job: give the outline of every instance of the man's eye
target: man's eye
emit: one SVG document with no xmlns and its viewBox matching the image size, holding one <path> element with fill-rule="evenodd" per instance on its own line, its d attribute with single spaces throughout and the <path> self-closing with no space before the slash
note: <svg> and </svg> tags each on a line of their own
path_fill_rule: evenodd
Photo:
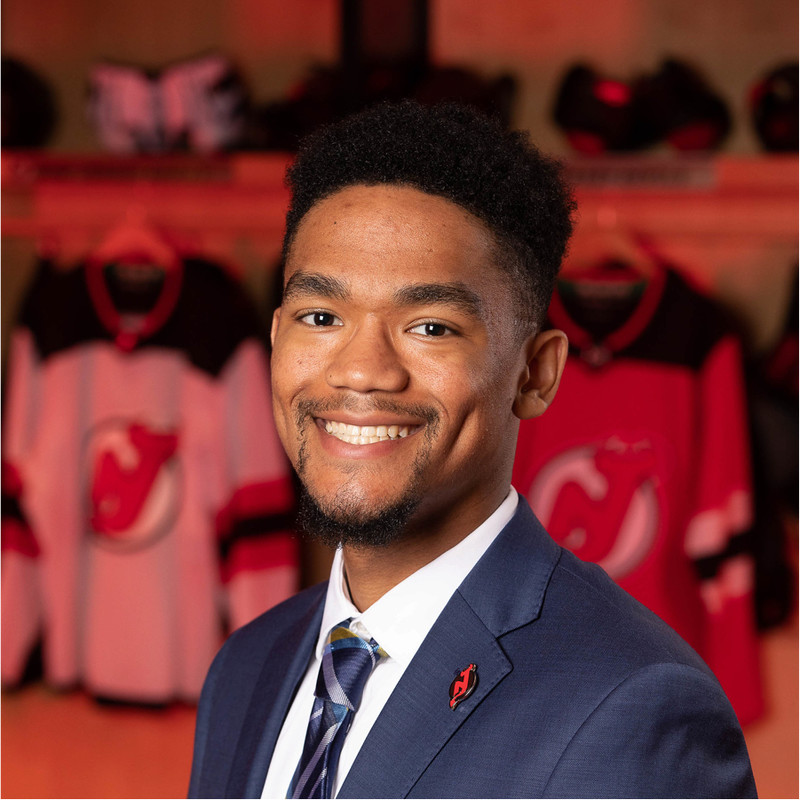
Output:
<svg viewBox="0 0 800 800">
<path fill-rule="evenodd" d="M 452 332 L 450 328 L 443 324 L 434 322 L 425 322 L 411 328 L 410 331 L 428 337 L 440 337 Z"/>
<path fill-rule="evenodd" d="M 340 325 L 343 323 L 334 314 L 327 312 L 311 312 L 300 317 L 299 320 L 311 326 L 324 327 Z"/>
</svg>

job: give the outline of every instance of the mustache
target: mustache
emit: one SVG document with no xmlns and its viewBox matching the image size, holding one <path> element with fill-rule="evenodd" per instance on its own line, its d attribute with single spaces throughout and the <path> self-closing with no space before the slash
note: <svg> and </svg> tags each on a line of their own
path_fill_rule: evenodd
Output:
<svg viewBox="0 0 800 800">
<path fill-rule="evenodd" d="M 325 400 L 305 399 L 299 401 L 296 407 L 295 414 L 297 426 L 301 429 L 312 417 L 323 417 L 326 413 L 343 410 L 357 413 L 382 412 L 399 416 L 410 416 L 423 420 L 430 430 L 434 430 L 438 425 L 440 417 L 438 410 L 432 407 L 419 404 L 399 403 L 388 398 L 376 397 L 366 402 L 362 399 L 349 396 Z"/>
</svg>

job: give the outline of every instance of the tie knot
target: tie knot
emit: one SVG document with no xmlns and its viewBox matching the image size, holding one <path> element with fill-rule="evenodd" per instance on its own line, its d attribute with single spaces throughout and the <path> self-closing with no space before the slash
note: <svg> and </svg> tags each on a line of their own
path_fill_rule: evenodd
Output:
<svg viewBox="0 0 800 800">
<path fill-rule="evenodd" d="M 367 678 L 379 661 L 388 656 L 373 638 L 367 641 L 349 629 L 349 619 L 332 628 L 327 638 L 322 657 L 322 666 L 315 691 L 316 696 L 355 711 L 360 701 Z"/>
</svg>

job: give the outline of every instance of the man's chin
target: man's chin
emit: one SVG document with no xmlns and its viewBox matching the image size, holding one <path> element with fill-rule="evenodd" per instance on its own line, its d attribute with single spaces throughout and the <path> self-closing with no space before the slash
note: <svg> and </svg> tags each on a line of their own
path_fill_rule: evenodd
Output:
<svg viewBox="0 0 800 800">
<path fill-rule="evenodd" d="M 341 544 L 353 547 L 384 547 L 401 538 L 420 502 L 419 498 L 412 493 L 389 506 L 367 512 L 358 504 L 338 498 L 323 508 L 309 493 L 305 487 L 301 487 L 297 520 L 301 531 L 309 537 L 331 547 L 336 547 Z"/>
</svg>

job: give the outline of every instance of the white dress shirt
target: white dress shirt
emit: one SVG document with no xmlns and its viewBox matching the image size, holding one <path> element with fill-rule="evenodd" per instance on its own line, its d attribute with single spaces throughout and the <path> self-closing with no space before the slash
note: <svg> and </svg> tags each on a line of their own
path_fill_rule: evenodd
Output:
<svg viewBox="0 0 800 800">
<path fill-rule="evenodd" d="M 306 731 L 314 699 L 314 691 L 325 641 L 331 628 L 352 616 L 351 630 L 366 639 L 373 637 L 388 654 L 377 666 L 367 681 L 360 704 L 342 748 L 334 784 L 335 797 L 377 717 L 422 643 L 452 595 L 515 513 L 518 501 L 518 494 L 512 487 L 506 498 L 492 515 L 459 543 L 399 583 L 362 613 L 351 602 L 344 578 L 342 552 L 338 549 L 333 561 L 317 646 L 279 734 L 262 793 L 262 798 L 285 798 L 303 749 Z"/>
</svg>

